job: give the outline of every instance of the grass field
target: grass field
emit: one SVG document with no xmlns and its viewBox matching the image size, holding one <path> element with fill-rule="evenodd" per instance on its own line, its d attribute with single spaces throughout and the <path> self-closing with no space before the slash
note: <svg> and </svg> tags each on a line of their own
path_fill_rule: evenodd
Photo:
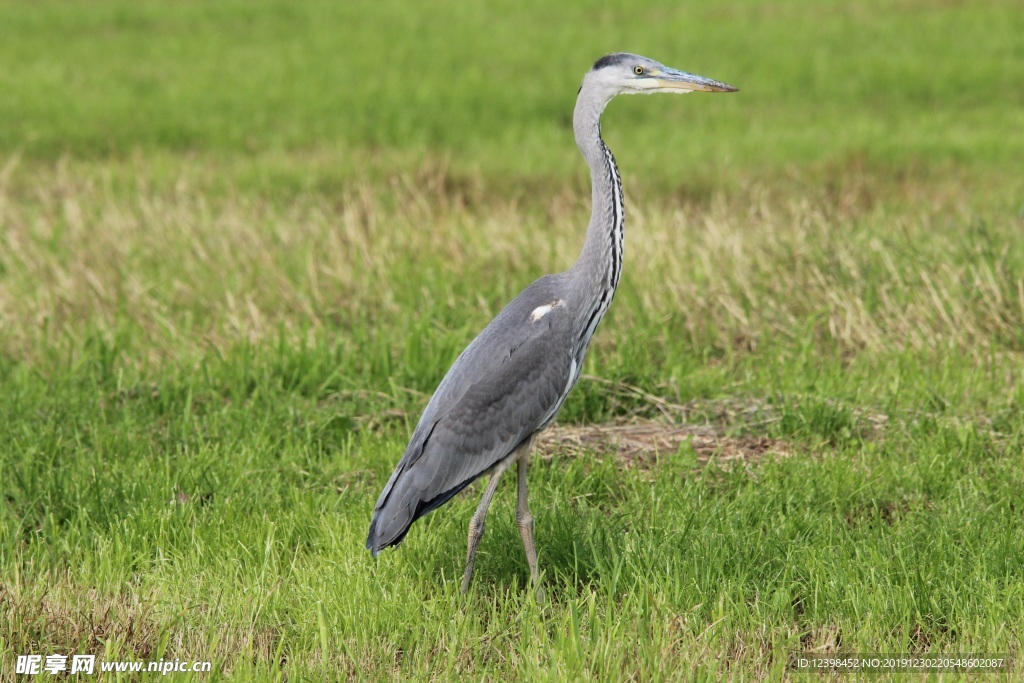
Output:
<svg viewBox="0 0 1024 683">
<path fill-rule="evenodd" d="M 182 680 L 652 680 L 799 677 L 787 667 L 792 653 L 1007 653 L 1019 666 L 1024 625 L 1024 270 L 1024 16 L 1017 2 L 690 2 L 522 3 L 500 10 L 448 0 L 436 3 L 0 1 L 0 617 L 0 680 L 15 680 L 16 654 L 96 654 L 99 660 L 211 660 L 212 673 L 177 675 Z M 465 344 L 528 282 L 573 262 L 589 215 L 588 175 L 572 142 L 570 114 L 581 75 L 601 53 L 625 49 L 740 86 L 739 95 L 619 99 L 609 107 L 603 129 L 624 173 L 628 215 L 625 271 L 616 302 L 596 337 L 582 378 L 531 468 L 531 499 L 547 601 L 535 600 L 513 518 L 514 485 L 498 488 L 469 596 L 458 593 L 477 486 L 414 526 L 404 545 L 373 560 L 363 546 L 372 507 L 434 386 Z"/>
</svg>

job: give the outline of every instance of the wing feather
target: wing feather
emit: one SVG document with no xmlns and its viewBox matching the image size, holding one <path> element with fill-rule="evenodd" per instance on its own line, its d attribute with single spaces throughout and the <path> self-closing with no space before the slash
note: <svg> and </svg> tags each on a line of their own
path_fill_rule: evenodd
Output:
<svg viewBox="0 0 1024 683">
<path fill-rule="evenodd" d="M 399 543 L 415 520 L 441 505 L 510 454 L 541 426 L 562 399 L 571 374 L 571 317 L 567 309 L 557 306 L 538 320 L 529 318 L 530 307 L 518 306 L 527 312 L 506 309 L 457 359 L 429 403 L 405 453 L 376 504 L 367 545 L 375 554 L 382 548 Z"/>
</svg>

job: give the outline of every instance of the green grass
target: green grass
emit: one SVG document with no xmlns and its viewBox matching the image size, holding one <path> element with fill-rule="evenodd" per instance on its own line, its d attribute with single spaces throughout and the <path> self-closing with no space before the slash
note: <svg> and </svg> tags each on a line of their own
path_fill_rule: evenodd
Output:
<svg viewBox="0 0 1024 683">
<path fill-rule="evenodd" d="M 1015 0 L 971 4 L 912 2 L 777 2 L 682 3 L 659 0 L 639 8 L 622 0 L 596 7 L 566 2 L 554 10 L 537 0 L 494 11 L 448 0 L 420 9 L 404 3 L 273 2 L 257 6 L 241 0 L 213 3 L 104 0 L 87 4 L 45 0 L 31 3 L 4 2 L 0 41 L 0 121 L 0 149 L 22 149 L 28 158 L 117 158 L 138 153 L 150 164 L 175 166 L 179 154 L 197 154 L 212 163 L 242 166 L 245 185 L 266 192 L 335 186 L 370 170 L 380 177 L 441 155 L 462 176 L 480 171 L 491 181 L 585 178 L 569 133 L 573 100 L 582 74 L 598 54 L 623 49 L 653 55 L 673 65 L 735 83 L 742 97 L 622 98 L 607 113 L 605 130 L 624 167 L 655 187 L 675 189 L 696 179 L 717 187 L 747 175 L 770 178 L 792 165 L 846 165 L 851 159 L 930 174 L 971 173 L 983 186 L 1003 179 L 1020 195 L 1018 164 L 1024 144 L 1012 131 L 1024 128 L 1024 53 L 1019 39 L 1024 21 Z M 523 47 L 526 34 L 537 46 Z"/>
<path fill-rule="evenodd" d="M 213 660 L 213 672 L 193 680 L 651 680 L 795 677 L 786 665 L 792 652 L 1005 653 L 1019 659 L 1024 615 L 1024 219 L 1021 13 L 1015 3 L 825 2 L 522 4 L 500 10 L 456 4 L 104 2 L 0 2 L 0 510 L 0 680 L 14 680 L 15 654 L 94 653 L 102 660 Z M 416 524 L 403 545 L 373 560 L 363 547 L 371 509 L 429 395 L 461 348 L 523 285 L 575 259 L 590 208 L 585 172 L 572 143 L 569 116 L 581 73 L 600 54 L 623 48 L 741 86 L 738 96 L 616 99 L 603 126 L 626 177 L 629 218 L 624 281 L 559 422 L 573 434 L 692 433 L 642 453 L 549 435 L 531 469 L 531 499 L 547 601 L 536 601 L 513 520 L 514 486 L 503 482 L 489 517 L 470 596 L 457 593 L 477 487 Z"/>
<path fill-rule="evenodd" d="M 501 489 L 481 554 L 474 591 L 466 602 L 457 595 L 466 523 L 476 500 L 465 496 L 419 525 L 401 548 L 374 561 L 361 549 L 369 506 L 405 440 L 401 417 L 369 430 L 367 419 L 388 414 L 392 400 L 357 397 L 325 381 L 337 358 L 333 349 L 239 348 L 189 371 L 110 372 L 114 350 L 97 343 L 76 368 L 47 384 L 33 370 L 8 368 L 3 417 L 5 452 L 5 650 L 10 651 L 92 650 L 125 657 L 215 659 L 215 670 L 242 678 L 288 676 L 479 676 L 562 678 L 656 677 L 690 669 L 757 675 L 783 672 L 788 652 L 833 644 L 847 651 L 946 652 L 1017 651 L 1022 612 L 1021 449 L 1024 443 L 1018 410 L 991 424 L 896 411 L 880 434 L 831 396 L 866 381 L 825 363 L 822 392 L 776 399 L 778 418 L 764 433 L 790 444 L 792 456 L 738 467 L 723 463 L 700 467 L 688 447 L 663 455 L 649 471 L 621 468 L 613 454 L 538 462 L 533 468 L 533 500 L 549 602 L 538 606 L 524 588 L 527 576 L 512 518 L 512 485 Z M 721 384 L 744 369 L 722 371 Z M 924 370 L 910 385 L 930 380 Z"/>
</svg>

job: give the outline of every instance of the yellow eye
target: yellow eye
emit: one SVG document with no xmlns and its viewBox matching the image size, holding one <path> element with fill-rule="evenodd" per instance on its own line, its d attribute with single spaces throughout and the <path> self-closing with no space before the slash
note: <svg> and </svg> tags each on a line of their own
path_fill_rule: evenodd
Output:
<svg viewBox="0 0 1024 683">
<path fill-rule="evenodd" d="M 633 68 L 634 75 L 635 74 L 639 76 L 644 74 L 644 69 L 643 67 L 638 65 Z"/>
</svg>

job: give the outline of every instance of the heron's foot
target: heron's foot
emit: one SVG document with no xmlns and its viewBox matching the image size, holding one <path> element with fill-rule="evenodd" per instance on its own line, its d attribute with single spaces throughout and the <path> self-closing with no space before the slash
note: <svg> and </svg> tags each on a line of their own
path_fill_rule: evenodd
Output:
<svg viewBox="0 0 1024 683">
<path fill-rule="evenodd" d="M 528 449 L 518 462 L 518 501 L 516 511 L 516 525 L 520 534 L 530 572 L 530 583 L 535 592 L 538 603 L 543 601 L 543 590 L 540 585 L 540 576 L 537 553 L 534 537 L 534 520 L 528 506 L 527 483 L 527 472 L 529 461 L 529 454 Z"/>
<path fill-rule="evenodd" d="M 543 586 L 537 582 L 532 583 L 532 589 L 534 593 L 535 600 L 538 605 L 542 605 L 546 604 L 547 600 L 546 592 Z"/>
<path fill-rule="evenodd" d="M 477 548 L 484 532 L 486 515 L 501 475 L 509 465 L 509 459 L 501 462 L 494 468 L 479 505 L 469 525 L 466 569 L 461 588 L 462 594 L 466 594 L 472 579 Z"/>
<path fill-rule="evenodd" d="M 483 523 L 477 523 L 478 520 L 474 519 L 470 525 L 466 567 L 461 586 L 461 592 L 464 596 L 467 593 L 473 577 L 475 562 L 476 551 L 480 540 L 483 534 L 484 527 Z"/>
</svg>

